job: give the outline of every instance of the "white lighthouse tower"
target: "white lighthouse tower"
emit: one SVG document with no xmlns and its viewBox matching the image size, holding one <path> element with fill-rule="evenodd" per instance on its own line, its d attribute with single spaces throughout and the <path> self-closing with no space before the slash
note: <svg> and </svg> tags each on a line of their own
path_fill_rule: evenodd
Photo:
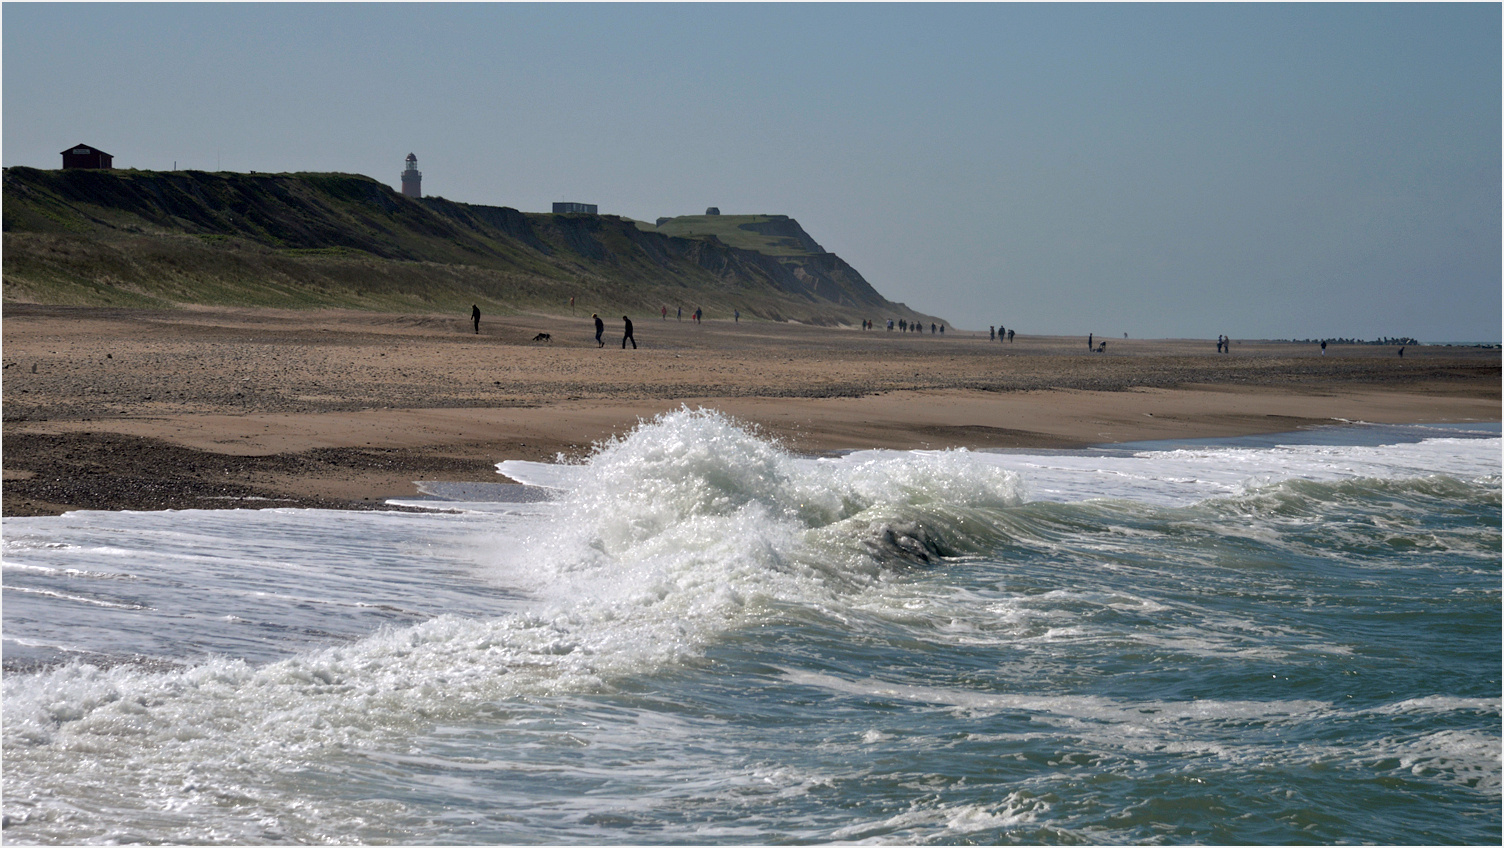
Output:
<svg viewBox="0 0 1504 848">
<path fill-rule="evenodd" d="M 421 180 L 422 176 L 417 166 L 417 157 L 412 152 L 406 158 L 406 166 L 401 175 L 401 191 L 404 196 L 415 198 L 421 198 Z"/>
</svg>

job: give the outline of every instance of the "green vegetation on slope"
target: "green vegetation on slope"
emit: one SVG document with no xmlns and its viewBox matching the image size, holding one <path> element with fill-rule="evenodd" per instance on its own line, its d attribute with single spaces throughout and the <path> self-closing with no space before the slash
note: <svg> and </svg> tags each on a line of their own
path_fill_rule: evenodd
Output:
<svg viewBox="0 0 1504 848">
<path fill-rule="evenodd" d="M 475 302 L 492 312 L 524 308 L 558 309 L 574 297 L 581 307 L 657 311 L 660 306 L 703 307 L 712 318 L 739 309 L 746 317 L 832 324 L 917 314 L 885 300 L 849 265 L 820 249 L 792 220 L 782 216 L 730 216 L 733 243 L 699 234 L 660 232 L 614 216 L 554 215 L 426 198 L 415 201 L 366 176 L 345 175 L 8 169 L 4 171 L 4 300 L 13 302 L 166 307 L 188 304 L 462 312 Z"/>
<path fill-rule="evenodd" d="M 727 245 L 773 256 L 796 257 L 824 254 L 824 250 L 807 235 L 795 220 L 783 215 L 693 215 L 672 218 L 651 229 L 671 236 L 697 238 L 712 236 Z"/>
</svg>

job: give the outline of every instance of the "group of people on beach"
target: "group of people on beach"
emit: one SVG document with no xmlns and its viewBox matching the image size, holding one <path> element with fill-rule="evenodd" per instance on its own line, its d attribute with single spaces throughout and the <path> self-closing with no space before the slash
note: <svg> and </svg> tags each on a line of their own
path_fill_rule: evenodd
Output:
<svg viewBox="0 0 1504 848">
<path fill-rule="evenodd" d="M 691 315 L 692 321 L 697 324 L 701 323 L 702 315 L 702 310 L 697 307 Z M 683 321 L 683 306 L 676 307 L 676 320 Z M 661 309 L 662 320 L 666 321 L 668 309 L 665 304 Z M 739 323 L 739 310 L 734 310 L 734 317 L 736 322 Z"/>
<path fill-rule="evenodd" d="M 901 332 L 913 332 L 924 333 L 924 326 L 923 322 L 911 322 L 906 319 L 898 319 L 895 323 L 895 319 L 888 319 L 886 325 L 887 331 L 892 331 L 896 328 Z M 937 333 L 942 334 L 945 332 L 945 325 L 942 323 L 937 324 L 933 322 L 929 325 L 931 334 Z"/>
<path fill-rule="evenodd" d="M 924 332 L 924 324 L 920 322 L 911 322 L 906 319 L 888 319 L 886 325 L 889 332 L 896 328 L 902 332 Z M 1013 342 L 1016 331 L 997 326 L 989 326 L 989 340 Z M 629 342 L 633 349 L 637 348 L 631 319 L 624 314 L 624 336 L 621 343 L 624 350 Z M 604 322 L 597 313 L 592 313 L 595 329 L 595 339 L 600 347 L 604 347 Z M 473 305 L 471 315 L 474 332 L 478 335 L 481 315 L 478 305 Z M 944 334 L 945 324 L 931 322 L 930 327 L 931 334 Z M 697 324 L 701 323 L 703 311 L 697 307 L 691 315 L 691 319 Z M 862 330 L 875 329 L 875 322 L 868 319 L 862 319 Z M 664 305 L 661 309 L 661 320 L 667 320 L 668 307 Z M 683 320 L 683 306 L 677 308 L 677 320 Z M 739 324 L 740 310 L 733 310 L 734 321 Z M 1219 351 L 1222 342 L 1219 336 Z"/>
<path fill-rule="evenodd" d="M 906 319 L 887 319 L 886 326 L 888 331 L 898 330 L 902 332 L 924 332 L 924 322 L 911 322 Z M 989 340 L 1012 343 L 1015 337 L 1016 330 L 996 325 L 989 327 Z M 632 322 L 628 316 L 623 315 L 624 333 L 622 344 L 624 350 L 630 342 L 633 349 L 637 349 Z M 592 313 L 595 326 L 595 338 L 599 347 L 604 347 L 604 323 L 598 314 Z M 1106 340 L 1096 341 L 1094 334 L 1088 333 L 1088 351 L 1105 354 Z M 1220 333 L 1217 340 L 1217 353 L 1231 353 L 1231 339 Z M 471 317 L 474 333 L 479 334 L 481 313 L 478 305 L 472 305 Z M 943 323 L 930 323 L 931 334 L 942 334 L 946 331 Z M 691 315 L 691 319 L 697 324 L 701 323 L 703 312 L 698 306 Z M 862 330 L 871 330 L 875 328 L 875 322 L 869 319 L 862 319 Z M 1326 340 L 1320 340 L 1320 354 L 1325 356 L 1328 344 Z M 667 319 L 668 307 L 664 305 L 661 310 L 662 321 Z M 677 308 L 677 320 L 683 321 L 683 306 Z M 733 310 L 734 321 L 739 324 L 740 310 Z M 1399 357 L 1404 357 L 1405 345 L 1400 345 L 1398 352 Z M 571 297 L 571 307 L 575 301 Z"/>
</svg>

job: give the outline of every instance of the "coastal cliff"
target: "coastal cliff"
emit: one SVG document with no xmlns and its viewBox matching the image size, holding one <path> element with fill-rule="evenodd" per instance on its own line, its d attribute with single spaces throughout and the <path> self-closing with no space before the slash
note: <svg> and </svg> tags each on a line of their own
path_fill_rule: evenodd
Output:
<svg viewBox="0 0 1504 848">
<path fill-rule="evenodd" d="M 307 308 L 334 307 L 397 311 L 454 311 L 478 301 L 488 311 L 560 308 L 575 297 L 580 307 L 658 311 L 661 306 L 704 309 L 709 317 L 731 315 L 832 325 L 901 317 L 931 319 L 882 297 L 854 268 L 823 248 L 786 216 L 727 216 L 706 225 L 704 216 L 677 217 L 658 227 L 611 215 L 527 213 L 510 208 L 460 203 L 436 197 L 412 199 L 369 177 L 346 174 L 259 174 L 114 170 L 45 170 L 15 167 L 3 171 L 4 301 L 159 308 L 198 304 Z"/>
</svg>

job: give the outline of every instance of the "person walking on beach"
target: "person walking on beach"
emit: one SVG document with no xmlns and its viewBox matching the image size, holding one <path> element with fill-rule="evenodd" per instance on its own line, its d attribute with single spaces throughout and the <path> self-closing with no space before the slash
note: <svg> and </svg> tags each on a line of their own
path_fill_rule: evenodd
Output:
<svg viewBox="0 0 1504 848">
<path fill-rule="evenodd" d="M 676 320 L 683 322 L 682 321 L 682 305 L 677 308 Z"/>
<path fill-rule="evenodd" d="M 693 315 L 693 318 L 696 324 L 700 324 L 701 322 L 702 311 L 698 306 Z"/>
<path fill-rule="evenodd" d="M 1094 346 L 1093 342 L 1094 336 L 1093 334 L 1089 333 L 1088 342 L 1088 350 L 1090 351 L 1094 350 Z"/>
<path fill-rule="evenodd" d="M 1012 343 L 1014 339 L 1015 331 L 1011 329 L 1007 331 L 1007 342 Z"/>
<path fill-rule="evenodd" d="M 597 313 L 593 313 L 592 316 L 595 326 L 595 337 L 598 343 L 598 347 L 604 347 L 603 337 L 604 327 L 604 323 Z"/>
<path fill-rule="evenodd" d="M 481 317 L 478 305 L 472 305 L 472 319 L 475 334 L 478 334 L 479 330 L 480 317 Z"/>
<path fill-rule="evenodd" d="M 1327 342 L 1323 339 L 1320 344 L 1321 351 L 1321 355 L 1324 356 L 1326 352 L 1327 346 Z"/>
<path fill-rule="evenodd" d="M 625 327 L 625 332 L 622 344 L 622 349 L 626 349 L 628 341 L 630 341 L 634 350 L 638 349 L 633 334 L 633 326 L 631 320 L 624 314 L 623 319 Z"/>
<path fill-rule="evenodd" d="M 739 308 L 734 311 L 734 323 L 739 323 Z"/>
<path fill-rule="evenodd" d="M 662 320 L 666 321 L 667 308 L 665 304 L 662 308 Z"/>
</svg>

